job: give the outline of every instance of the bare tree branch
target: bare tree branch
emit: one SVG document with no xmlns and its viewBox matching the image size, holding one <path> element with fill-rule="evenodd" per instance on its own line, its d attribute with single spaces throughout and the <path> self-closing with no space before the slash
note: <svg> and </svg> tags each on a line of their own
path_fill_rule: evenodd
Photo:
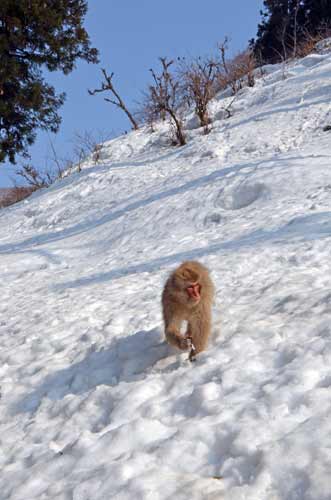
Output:
<svg viewBox="0 0 331 500">
<path fill-rule="evenodd" d="M 114 87 L 112 79 L 114 75 L 113 71 L 109 76 L 106 71 L 103 67 L 101 71 L 103 75 L 104 81 L 101 82 L 101 87 L 93 90 L 88 90 L 89 95 L 94 95 L 98 93 L 102 93 L 106 91 L 110 92 L 115 96 L 116 100 L 111 99 L 105 97 L 104 100 L 110 103 L 123 110 L 127 116 L 131 123 L 134 130 L 138 130 L 139 127 L 135 119 Z"/>
</svg>

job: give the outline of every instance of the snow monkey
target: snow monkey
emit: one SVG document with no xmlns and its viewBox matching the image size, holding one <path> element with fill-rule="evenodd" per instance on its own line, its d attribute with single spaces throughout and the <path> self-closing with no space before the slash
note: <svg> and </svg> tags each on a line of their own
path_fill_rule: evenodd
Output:
<svg viewBox="0 0 331 500">
<path fill-rule="evenodd" d="M 209 338 L 211 327 L 211 309 L 214 292 L 214 287 L 207 268 L 198 262 L 194 261 L 186 261 L 171 273 L 164 287 L 162 295 L 162 305 L 166 339 L 172 345 L 182 350 L 190 350 L 189 359 L 192 361 L 197 354 L 205 349 Z M 187 322 L 187 331 L 183 336 L 180 332 L 181 324 L 185 319 Z"/>
</svg>

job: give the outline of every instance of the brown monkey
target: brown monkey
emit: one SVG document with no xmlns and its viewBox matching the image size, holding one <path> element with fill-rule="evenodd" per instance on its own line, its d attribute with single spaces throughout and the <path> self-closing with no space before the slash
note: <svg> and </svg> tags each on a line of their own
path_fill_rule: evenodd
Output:
<svg viewBox="0 0 331 500">
<path fill-rule="evenodd" d="M 205 349 L 209 338 L 211 327 L 211 309 L 214 292 L 214 287 L 207 268 L 198 262 L 194 261 L 186 261 L 173 271 L 166 283 L 162 295 L 162 304 L 166 338 L 169 343 L 182 350 L 186 350 L 191 349 L 189 359 L 193 360 L 194 356 Z M 181 335 L 180 330 L 181 324 L 185 319 L 188 323 L 186 334 Z"/>
</svg>

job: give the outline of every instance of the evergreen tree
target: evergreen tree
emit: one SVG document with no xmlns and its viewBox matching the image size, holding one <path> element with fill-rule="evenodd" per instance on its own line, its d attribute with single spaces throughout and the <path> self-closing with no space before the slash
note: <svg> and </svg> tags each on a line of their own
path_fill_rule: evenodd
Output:
<svg viewBox="0 0 331 500">
<path fill-rule="evenodd" d="M 261 11 L 262 21 L 258 26 L 257 41 L 252 41 L 255 54 L 265 62 L 276 62 L 291 55 L 300 27 L 304 21 L 304 11 L 302 2 L 295 0 L 264 0 L 264 11 Z"/>
<path fill-rule="evenodd" d="M 305 0 L 304 2 L 305 12 L 306 16 L 305 23 L 307 29 L 310 33 L 315 34 L 323 23 L 327 25 L 331 24 L 331 0 Z"/>
<path fill-rule="evenodd" d="M 283 31 L 287 29 L 288 19 L 288 0 L 264 0 L 264 10 L 260 12 L 262 19 L 261 23 L 258 25 L 257 38 L 254 43 L 253 41 L 254 51 L 258 58 L 265 62 L 275 62 L 279 60 L 284 50 L 282 43 Z"/>
<path fill-rule="evenodd" d="M 18 153 L 27 155 L 27 147 L 34 142 L 38 128 L 57 132 L 61 120 L 57 111 L 64 101 L 64 94 L 57 95 L 54 88 L 44 80 L 41 69 L 46 68 L 50 71 L 60 70 L 66 75 L 74 69 L 76 60 L 80 58 L 93 63 L 98 62 L 96 49 L 91 48 L 88 35 L 82 24 L 87 11 L 87 2 L 83 0 L 0 0 L 0 162 L 8 158 L 13 164 Z"/>
<path fill-rule="evenodd" d="M 308 32 L 312 35 L 316 34 L 319 30 L 322 24 L 331 22 L 331 0 L 264 0 L 264 8 L 261 12 L 262 20 L 258 27 L 257 36 L 256 40 L 251 40 L 250 44 L 253 49 L 256 56 L 264 62 L 276 62 L 289 57 L 295 55 L 297 44 L 304 40 Z"/>
</svg>

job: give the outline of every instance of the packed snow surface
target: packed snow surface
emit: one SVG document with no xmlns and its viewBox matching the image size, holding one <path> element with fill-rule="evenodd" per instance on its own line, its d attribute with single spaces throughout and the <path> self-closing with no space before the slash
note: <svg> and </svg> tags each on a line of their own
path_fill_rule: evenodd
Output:
<svg viewBox="0 0 331 500">
<path fill-rule="evenodd" d="M 234 99 L 220 95 L 211 105 L 214 123 L 210 135 L 203 135 L 191 114 L 186 117 L 188 144 L 181 148 L 171 148 L 164 125 L 151 134 L 146 128 L 104 144 L 102 165 L 87 165 L 85 169 L 37 193 L 24 202 L 0 211 L 1 296 L 0 309 L 0 500 L 331 500 L 331 133 L 322 129 L 331 123 L 331 55 L 316 53 L 288 66 L 269 66 L 254 88 L 244 88 L 232 103 L 233 116 L 225 120 L 224 108 Z M 169 271 L 186 259 L 201 260 L 210 270 L 217 290 L 213 313 L 213 337 L 207 351 L 193 364 L 164 342 L 159 296 Z"/>
</svg>

